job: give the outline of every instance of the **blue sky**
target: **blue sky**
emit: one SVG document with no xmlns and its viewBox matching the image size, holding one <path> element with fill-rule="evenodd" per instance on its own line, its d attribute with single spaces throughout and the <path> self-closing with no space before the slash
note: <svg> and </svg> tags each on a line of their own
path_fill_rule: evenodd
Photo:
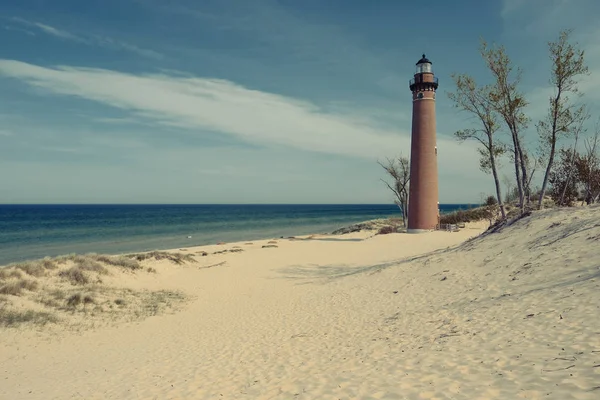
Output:
<svg viewBox="0 0 600 400">
<path fill-rule="evenodd" d="M 504 44 L 516 64 L 524 69 L 522 87 L 531 103 L 528 112 L 533 121 L 527 135 L 530 146 L 535 146 L 534 122 L 543 116 L 547 104 L 549 68 L 546 42 L 555 38 L 561 28 L 575 28 L 574 37 L 585 49 L 592 74 L 584 83 L 585 100 L 598 110 L 600 82 L 600 2 L 589 0 L 428 1 L 420 2 L 349 0 L 216 0 L 212 1 L 112 0 L 0 0 L 0 203 L 391 203 L 392 197 L 380 180 L 384 176 L 377 160 L 409 153 L 412 104 L 408 84 L 421 53 L 427 53 L 440 80 L 437 100 L 437 120 L 441 203 L 478 202 L 481 192 L 493 193 L 492 179 L 479 171 L 474 143 L 457 144 L 452 137 L 453 131 L 471 126 L 471 120 L 454 110 L 445 93 L 452 89 L 450 73 L 466 72 L 485 84 L 489 78 L 477 50 L 480 37 Z"/>
</svg>

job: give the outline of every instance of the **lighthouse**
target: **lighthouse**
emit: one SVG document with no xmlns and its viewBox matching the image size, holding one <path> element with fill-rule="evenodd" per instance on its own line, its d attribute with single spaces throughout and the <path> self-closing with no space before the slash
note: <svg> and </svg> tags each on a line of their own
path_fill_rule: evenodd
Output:
<svg viewBox="0 0 600 400">
<path fill-rule="evenodd" d="M 438 78 L 434 76 L 431 61 L 423 54 L 422 58 L 416 63 L 416 72 L 409 85 L 413 99 L 412 119 L 409 202 L 408 207 L 408 233 L 419 233 L 434 230 L 438 222 L 438 180 L 436 134 L 435 103 L 436 91 L 438 87 Z"/>
</svg>

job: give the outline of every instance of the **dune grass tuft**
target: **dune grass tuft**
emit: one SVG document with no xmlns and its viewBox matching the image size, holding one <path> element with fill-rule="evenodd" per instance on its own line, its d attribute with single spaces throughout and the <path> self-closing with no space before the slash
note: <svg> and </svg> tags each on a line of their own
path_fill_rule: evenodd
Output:
<svg viewBox="0 0 600 400">
<path fill-rule="evenodd" d="M 0 268 L 0 281 L 5 280 L 7 280 L 13 278 L 19 279 L 22 277 L 22 273 L 18 270 L 14 268 L 10 268 L 6 267 L 7 268 Z"/>
<path fill-rule="evenodd" d="M 75 285 L 85 285 L 90 283 L 90 279 L 88 275 L 79 267 L 76 266 L 69 268 L 60 272 L 59 276 Z"/>
<path fill-rule="evenodd" d="M 15 268 L 22 271 L 28 275 L 35 277 L 41 277 L 46 275 L 46 270 L 40 261 L 33 261 L 32 262 L 18 263 L 12 266 Z"/>
<path fill-rule="evenodd" d="M 92 253 L 87 255 L 88 257 L 93 259 L 101 263 L 108 265 L 116 266 L 121 267 L 126 269 L 135 270 L 143 268 L 135 259 L 129 258 L 125 256 L 113 256 L 97 254 Z"/>
<path fill-rule="evenodd" d="M 92 258 L 88 256 L 76 256 L 73 261 L 76 267 L 84 271 L 89 271 L 96 272 L 100 274 L 108 274 L 108 270 L 99 262 Z"/>
<path fill-rule="evenodd" d="M 69 307 L 73 307 L 73 308 L 82 303 L 82 297 L 80 293 L 77 293 L 70 296 L 66 300 L 66 305 Z"/>
<path fill-rule="evenodd" d="M 23 279 L 20 279 L 16 281 L 6 282 L 0 286 L 0 294 L 18 296 L 22 294 L 23 290 L 34 291 L 38 288 L 38 283 L 35 281 Z"/>
<path fill-rule="evenodd" d="M 23 311 L 9 310 L 0 308 L 0 326 L 11 327 L 27 323 L 38 325 L 45 325 L 49 323 L 54 323 L 59 321 L 52 313 L 31 310 Z"/>
<path fill-rule="evenodd" d="M 150 260 L 148 259 L 161 260 L 166 259 L 178 265 L 183 264 L 186 262 L 194 262 L 196 261 L 192 254 L 174 253 L 167 252 L 161 251 L 151 251 L 153 252 L 130 254 L 126 256 L 139 261 Z"/>
</svg>

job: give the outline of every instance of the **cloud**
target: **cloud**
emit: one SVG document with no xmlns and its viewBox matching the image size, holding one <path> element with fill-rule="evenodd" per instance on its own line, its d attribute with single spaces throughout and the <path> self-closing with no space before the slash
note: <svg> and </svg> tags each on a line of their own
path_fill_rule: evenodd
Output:
<svg viewBox="0 0 600 400">
<path fill-rule="evenodd" d="M 26 34 L 30 36 L 35 36 L 37 35 L 33 32 L 29 30 L 16 27 L 8 25 L 5 25 L 4 28 L 5 30 L 19 32 Z"/>
<path fill-rule="evenodd" d="M 43 33 L 65 40 L 88 45 L 94 45 L 114 50 L 122 50 L 131 52 L 148 58 L 161 59 L 165 56 L 155 51 L 141 48 L 132 44 L 122 41 L 116 40 L 106 36 L 92 35 L 83 36 L 74 34 L 65 30 L 59 29 L 49 25 L 14 17 L 12 21 L 31 28 L 36 28 Z M 11 28 L 14 30 L 23 30 L 18 28 Z M 32 34 L 33 32 L 29 31 L 25 31 Z"/>
<path fill-rule="evenodd" d="M 201 135 L 208 131 L 236 137 L 246 142 L 266 146 L 285 146 L 302 150 L 372 159 L 395 155 L 403 150 L 407 155 L 409 147 L 409 133 L 383 126 L 369 116 L 362 114 L 358 108 L 351 112 L 325 111 L 320 107 L 310 102 L 247 88 L 226 80 L 156 74 L 136 75 L 101 69 L 66 67 L 47 68 L 13 60 L 0 60 L 0 74 L 17 79 L 51 94 L 71 96 L 94 101 L 129 112 L 131 116 L 145 122 L 184 129 L 191 134 Z M 471 146 L 440 138 L 437 145 L 443 152 L 446 165 L 439 167 L 451 171 L 465 171 L 463 166 L 466 159 L 475 162 L 476 155 Z"/>
<path fill-rule="evenodd" d="M 6 130 L 0 129 L 0 136 L 6 136 L 4 137 L 13 136 L 12 132 Z"/>
<path fill-rule="evenodd" d="M 122 41 L 118 41 L 108 37 L 104 36 L 98 36 L 96 35 L 92 37 L 91 41 L 100 46 L 116 50 L 123 50 L 135 53 L 144 57 L 158 59 L 164 58 L 163 55 L 153 50 L 145 49 L 139 47 Z"/>
<path fill-rule="evenodd" d="M 86 40 L 69 32 L 55 28 L 51 26 L 44 24 L 36 22 L 30 21 L 17 17 L 13 17 L 12 21 L 19 23 L 25 26 L 37 28 L 42 31 L 42 32 L 62 39 L 85 43 Z"/>
</svg>

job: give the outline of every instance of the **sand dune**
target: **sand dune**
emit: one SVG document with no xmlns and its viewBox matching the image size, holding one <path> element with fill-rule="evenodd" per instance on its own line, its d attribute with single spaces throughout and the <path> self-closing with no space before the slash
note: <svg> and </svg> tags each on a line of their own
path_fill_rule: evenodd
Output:
<svg viewBox="0 0 600 400">
<path fill-rule="evenodd" d="M 0 328 L 0 398 L 5 399 L 517 399 L 599 399 L 600 391 L 600 207 L 541 211 L 497 232 L 466 241 L 484 231 L 486 224 L 471 224 L 459 232 L 432 232 L 424 235 L 355 233 L 338 236 L 316 236 L 309 240 L 258 241 L 175 250 L 195 257 L 196 261 L 178 264 L 163 260 L 143 261 L 144 268 L 154 268 L 156 273 L 114 273 L 105 279 L 107 285 L 138 291 L 178 291 L 187 297 L 180 310 L 106 325 L 101 312 L 87 318 L 99 324 L 66 323 L 51 324 L 35 329 L 27 325 L 16 328 Z"/>
</svg>

